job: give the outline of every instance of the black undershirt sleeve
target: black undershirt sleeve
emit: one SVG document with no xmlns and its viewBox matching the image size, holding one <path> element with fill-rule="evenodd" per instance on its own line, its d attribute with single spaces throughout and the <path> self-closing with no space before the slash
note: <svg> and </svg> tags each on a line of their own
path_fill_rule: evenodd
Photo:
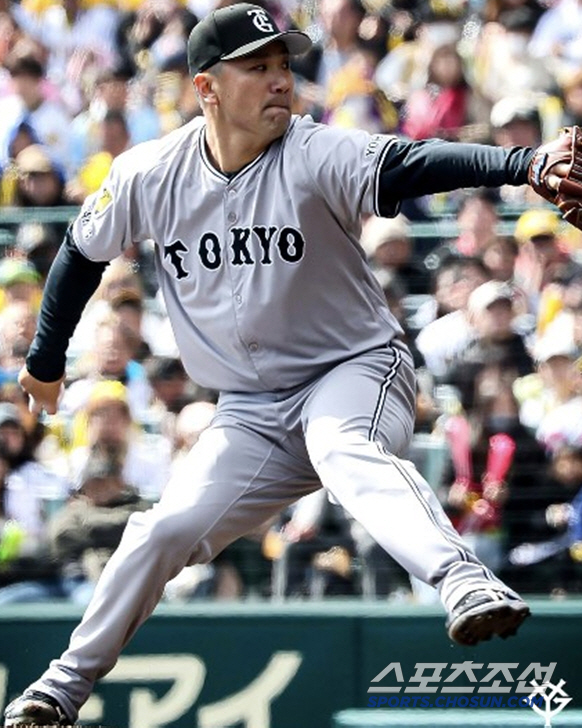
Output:
<svg viewBox="0 0 582 728">
<path fill-rule="evenodd" d="M 79 251 L 73 240 L 69 229 L 52 266 L 47 279 L 37 326 L 37 331 L 28 353 L 26 364 L 28 371 L 37 379 L 44 382 L 52 382 L 57 380 L 65 373 L 66 353 L 69 341 L 87 303 L 99 285 L 103 272 L 109 263 L 91 261 Z"/>
<path fill-rule="evenodd" d="M 398 140 L 390 144 L 381 165 L 378 192 L 378 210 L 382 216 L 393 216 L 397 211 L 401 200 L 439 192 L 444 192 L 467 187 L 497 187 L 505 184 L 518 185 L 527 183 L 527 169 L 536 150 L 523 147 L 504 148 L 482 144 L 456 143 L 432 139 L 412 142 Z"/>
</svg>

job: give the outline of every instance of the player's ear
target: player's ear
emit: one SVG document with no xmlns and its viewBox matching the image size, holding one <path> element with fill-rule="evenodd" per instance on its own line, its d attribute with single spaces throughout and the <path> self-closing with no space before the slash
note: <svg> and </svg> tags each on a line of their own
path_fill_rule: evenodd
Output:
<svg viewBox="0 0 582 728">
<path fill-rule="evenodd" d="M 214 86 L 214 78 L 212 74 L 204 72 L 195 75 L 193 79 L 193 83 L 200 100 L 208 104 L 216 104 L 216 92 Z"/>
</svg>

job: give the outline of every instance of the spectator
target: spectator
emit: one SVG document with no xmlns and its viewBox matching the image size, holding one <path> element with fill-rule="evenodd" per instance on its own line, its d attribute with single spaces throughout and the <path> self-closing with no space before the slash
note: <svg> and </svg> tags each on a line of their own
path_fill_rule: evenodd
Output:
<svg viewBox="0 0 582 728">
<path fill-rule="evenodd" d="M 538 147 L 543 138 L 542 121 L 539 107 L 540 99 L 530 94 L 525 94 L 520 96 L 505 96 L 495 103 L 490 113 L 490 121 L 492 141 L 497 145 L 507 147 L 514 145 Z M 539 205 L 539 199 L 527 185 L 512 187 L 504 184 L 499 191 L 502 201 L 509 205 Z"/>
<path fill-rule="evenodd" d="M 133 332 L 124 325 L 119 317 L 112 313 L 102 319 L 97 325 L 92 349 L 76 361 L 73 375 L 75 379 L 65 391 L 62 402 L 62 410 L 67 416 L 71 416 L 85 406 L 89 400 L 95 383 L 105 380 L 117 380 L 126 386 L 129 406 L 134 419 L 139 422 L 146 422 L 152 397 L 152 393 L 144 367 L 132 358 L 139 342 Z"/>
<path fill-rule="evenodd" d="M 499 219 L 497 208 L 499 199 L 494 191 L 486 189 L 478 189 L 465 195 L 459 205 L 456 216 L 459 229 L 459 236 L 451 243 L 451 251 L 465 256 L 479 255 L 485 246 L 496 237 L 496 230 Z"/>
<path fill-rule="evenodd" d="M 452 258 L 444 261 L 438 273 L 434 305 L 440 316 L 423 327 L 416 339 L 416 345 L 424 358 L 428 370 L 437 379 L 444 376 L 456 358 L 474 338 L 474 332 L 467 315 L 467 307 L 470 294 L 480 285 L 490 279 L 488 271 L 478 258 L 467 257 L 465 258 Z"/>
<path fill-rule="evenodd" d="M 105 115 L 101 123 L 100 144 L 102 150 L 110 155 L 113 160 L 130 146 L 130 137 L 128 125 L 125 115 L 120 110 L 109 110 Z"/>
<path fill-rule="evenodd" d="M 513 586 L 532 592 L 543 593 L 559 598 L 572 593 L 579 594 L 582 590 L 582 574 L 579 543 L 580 531 L 579 523 L 582 480 L 582 449 L 562 446 L 554 452 L 545 477 L 532 482 L 527 492 L 527 501 L 522 500 L 520 511 L 514 514 L 513 522 L 509 524 L 512 529 L 516 545 L 509 553 L 506 577 Z"/>
<path fill-rule="evenodd" d="M 97 290 L 92 298 L 75 331 L 71 345 L 74 358 L 86 353 L 91 348 L 96 328 L 100 321 L 111 313 L 111 302 L 121 296 L 134 296 L 141 300 L 143 299 L 143 289 L 139 274 L 132 266 L 130 262 L 123 257 L 118 257 L 108 266 Z"/>
<path fill-rule="evenodd" d="M 46 522 L 51 503 L 60 504 L 66 497 L 69 487 L 66 481 L 45 469 L 36 459 L 34 453 L 34 438 L 25 426 L 25 419 L 18 407 L 9 403 L 0 403 L 0 547 L 5 559 L 0 570 L 0 604 L 46 600 L 60 596 L 59 582 L 54 564 L 48 556 Z"/>
<path fill-rule="evenodd" d="M 15 257 L 21 258 L 32 265 L 40 277 L 41 282 L 45 281 L 51 265 L 58 251 L 62 237 L 57 231 L 57 225 L 35 222 L 24 222 L 19 224 L 16 233 L 14 253 Z"/>
<path fill-rule="evenodd" d="M 556 397 L 555 405 L 543 414 L 536 431 L 536 437 L 548 452 L 554 452 L 564 446 L 582 448 L 582 378 L 575 362 L 577 351 L 567 342 L 541 339 L 536 346 L 536 356 L 546 371 L 545 375 L 553 386 Z"/>
<path fill-rule="evenodd" d="M 397 45 L 379 62 L 375 77 L 375 81 L 389 99 L 399 105 L 406 101 L 412 91 L 423 87 L 426 83 L 428 66 L 435 49 L 444 45 L 456 45 L 461 36 L 461 16 L 466 9 L 462 4 L 437 7 L 430 3 L 419 3 L 414 10 L 416 21 L 411 39 Z"/>
<path fill-rule="evenodd" d="M 519 251 L 519 245 L 514 237 L 498 235 L 487 243 L 483 248 L 480 256 L 483 262 L 490 272 L 493 280 L 507 284 L 511 289 L 513 297 L 513 309 L 516 317 L 514 321 L 515 327 L 524 335 L 532 332 L 535 328 L 535 318 L 530 312 L 529 301 L 526 293 L 523 289 L 515 280 L 515 269 Z"/>
<path fill-rule="evenodd" d="M 22 56 L 14 54 L 5 62 L 11 75 L 15 91 L 13 95 L 0 100 L 0 117 L 3 121 L 4 138 L 0 137 L 0 164 L 4 165 L 8 159 L 8 141 L 13 129 L 19 126 L 24 119 L 34 131 L 37 138 L 48 148 L 56 163 L 66 169 L 68 158 L 67 137 L 70 118 L 64 107 L 57 102 L 46 98 L 43 82 L 44 69 L 41 63 L 32 56 Z"/>
<path fill-rule="evenodd" d="M 513 330 L 514 313 L 512 289 L 505 284 L 492 280 L 482 284 L 471 293 L 468 302 L 468 317 L 474 333 L 474 337 L 464 350 L 459 353 L 441 380 L 455 387 L 460 393 L 462 408 L 469 413 L 475 406 L 475 388 L 479 375 L 485 370 L 491 367 L 499 368 L 511 382 L 519 376 L 524 376 L 534 371 L 534 363 L 526 348 L 523 338 Z"/>
<path fill-rule="evenodd" d="M 137 338 L 135 342 L 137 349 L 135 353 L 138 357 L 144 350 L 144 342 L 154 355 L 173 356 L 176 352 L 176 346 L 172 330 L 164 310 L 154 310 L 151 305 L 146 308 L 143 275 L 144 268 L 136 261 L 132 261 L 122 256 L 110 263 L 106 270 L 99 286 L 75 331 L 69 351 L 74 359 L 90 351 L 94 341 L 96 329 L 102 319 L 108 317 L 113 309 L 119 306 L 123 307 L 122 302 L 133 299 L 137 302 L 141 302 L 142 310 L 139 336 L 135 326 L 135 314 L 129 323 L 130 316 L 121 316 Z"/>
<path fill-rule="evenodd" d="M 387 599 L 391 601 L 401 601 L 411 596 L 411 579 L 404 569 L 376 543 L 360 524 L 350 518 L 350 533 L 354 543 L 354 550 L 358 571 L 357 588 L 363 599 Z"/>
<path fill-rule="evenodd" d="M 537 373 L 516 380 L 514 387 L 516 395 L 520 403 L 520 421 L 533 432 L 537 432 L 540 440 L 550 451 L 555 443 L 560 445 L 569 428 L 575 433 L 581 419 L 576 409 L 579 392 L 580 378 L 575 362 L 576 352 L 571 343 L 550 338 L 542 337 L 534 346 L 534 356 L 537 366 Z M 553 414 L 557 408 L 565 408 L 557 419 Z M 559 421 L 565 416 L 569 416 L 568 420 Z M 569 408 L 570 401 L 574 402 L 573 407 Z"/>
<path fill-rule="evenodd" d="M 6 60 L 10 55 L 11 51 L 21 35 L 18 27 L 12 15 L 3 7 L 0 10 L 0 99 L 11 93 L 11 85 L 10 76 L 5 66 Z"/>
<path fill-rule="evenodd" d="M 515 269 L 516 282 L 525 292 L 528 297 L 530 310 L 537 315 L 547 316 L 547 312 L 543 311 L 540 306 L 544 290 L 551 283 L 572 269 L 572 261 L 567 249 L 562 243 L 559 236 L 560 223 L 558 215 L 549 209 L 536 208 L 525 211 L 517 220 L 514 233 L 520 247 Z"/>
<path fill-rule="evenodd" d="M 371 133 L 383 133 L 396 130 L 398 123 L 398 113 L 395 106 L 386 97 L 373 80 L 377 59 L 372 49 L 361 44 L 360 49 L 352 54 L 348 61 L 332 75 L 329 81 L 325 98 L 325 110 L 323 119 L 328 125 L 363 129 Z"/>
<path fill-rule="evenodd" d="M 366 11 L 360 0 L 323 0 L 319 6 L 319 19 L 323 36 L 322 42 L 318 43 L 304 56 L 295 60 L 292 68 L 303 81 L 298 84 L 296 92 L 298 99 L 299 113 L 310 113 L 316 120 L 322 118 L 325 105 L 326 92 L 329 87 L 331 78 L 355 56 L 360 52 L 359 28 Z"/>
<path fill-rule="evenodd" d="M 65 195 L 65 178 L 61 169 L 51 159 L 46 149 L 39 145 L 30 145 L 18 154 L 15 160 L 15 166 L 18 178 L 14 193 L 14 198 L 11 204 L 23 207 L 53 207 L 71 204 Z"/>
<path fill-rule="evenodd" d="M 68 466 L 72 481 L 77 485 L 87 461 L 92 453 L 99 452 L 115 456 L 122 465 L 122 472 L 125 482 L 135 488 L 141 496 L 151 501 L 157 500 L 167 480 L 170 469 L 170 440 L 162 435 L 147 434 L 142 431 L 132 417 L 128 402 L 129 392 L 119 381 L 102 381 L 94 384 L 85 407 L 75 420 L 73 446 L 69 456 Z"/>
<path fill-rule="evenodd" d="M 179 127 L 201 113 L 199 104 L 196 95 L 193 90 L 188 68 L 186 52 L 183 52 L 167 59 L 160 68 L 160 72 L 156 75 L 153 93 L 153 105 L 158 115 L 160 130 L 160 135 L 164 135 Z"/>
<path fill-rule="evenodd" d="M 272 522 L 268 522 L 248 533 L 227 546 L 211 563 L 214 573 L 212 581 L 212 595 L 217 599 L 237 599 L 253 597 L 269 597 L 271 593 L 271 561 L 264 556 L 262 543 Z"/>
<path fill-rule="evenodd" d="M 519 405 L 513 394 L 511 377 L 502 368 L 493 366 L 483 369 L 476 379 L 474 406 L 466 417 L 453 415 L 444 425 L 450 447 L 451 460 L 450 471 L 443 482 L 453 484 L 445 496 L 456 513 L 456 523 L 458 528 L 491 567 L 498 568 L 505 562 L 506 551 L 514 545 L 517 532 L 514 528 L 528 506 L 527 495 L 540 480 L 540 473 L 544 472 L 546 462 L 543 450 L 519 421 Z"/>
<path fill-rule="evenodd" d="M 415 339 L 418 332 L 411 327 L 409 321 L 409 316 L 407 310 L 407 295 L 397 276 L 389 270 L 384 268 L 379 268 L 374 271 L 375 277 L 379 284 L 391 310 L 401 326 L 403 333 L 403 337 L 407 344 L 411 352 L 416 367 L 420 367 L 424 365 L 424 360 L 416 346 Z"/>
<path fill-rule="evenodd" d="M 74 603 L 84 605 L 89 602 L 100 574 L 113 552 L 118 546 L 129 517 L 134 513 L 147 510 L 151 504 L 139 496 L 136 490 L 128 485 L 123 478 L 121 464 L 114 455 L 96 451 L 89 455 L 80 478 L 78 490 L 49 523 L 48 528 L 53 555 L 59 565 L 64 594 Z"/>
<path fill-rule="evenodd" d="M 197 21 L 197 17 L 178 0 L 166 0 L 162 2 L 147 0 L 139 4 L 135 13 L 123 29 L 122 49 L 133 58 L 139 58 L 146 65 L 147 73 L 155 74 L 168 59 L 186 50 L 186 42 L 190 32 Z"/>
<path fill-rule="evenodd" d="M 78 80 L 79 71 L 88 64 L 101 68 L 113 65 L 117 59 L 115 34 L 119 20 L 119 10 L 114 6 L 104 2 L 97 2 L 90 5 L 77 0 L 66 0 L 66 2 L 52 3 L 43 6 L 36 12 L 31 5 L 24 3 L 14 3 L 12 11 L 20 27 L 32 38 L 41 44 L 47 53 L 47 74 L 50 79 L 61 92 L 68 109 L 73 113 L 77 113 L 82 103 Z"/>
<path fill-rule="evenodd" d="M 438 137 L 458 141 L 462 134 L 462 130 L 471 120 L 470 102 L 471 98 L 471 90 L 466 80 L 461 56 L 454 45 L 442 45 L 434 49 L 428 65 L 426 85 L 411 92 L 402 109 L 402 133 L 414 140 Z"/>
<path fill-rule="evenodd" d="M 582 124 L 582 70 L 577 68 L 570 73 L 565 75 L 560 84 L 563 105 L 561 123 L 564 126 L 578 125 Z"/>
<path fill-rule="evenodd" d="M 115 158 L 129 147 L 130 138 L 125 116 L 121 111 L 109 110 L 97 125 L 98 151 L 91 155 L 81 167 L 76 175 L 67 186 L 67 199 L 74 204 L 82 204 L 87 196 L 98 191 L 107 175 Z"/>
<path fill-rule="evenodd" d="M 319 592 L 320 587 L 314 573 L 316 569 L 314 562 L 318 555 L 335 550 L 328 558 L 330 575 L 335 572 L 335 579 L 330 578 L 327 587 L 333 593 L 348 594 L 353 593 L 354 587 L 353 575 L 351 571 L 351 557 L 354 552 L 354 546 L 350 532 L 350 524 L 341 506 L 330 503 L 324 490 L 320 489 L 300 499 L 290 510 L 288 519 L 279 531 L 279 545 L 273 564 L 273 577 L 272 594 L 274 599 L 281 600 L 290 597 L 321 596 Z"/>
<path fill-rule="evenodd" d="M 144 298 L 134 291 L 129 290 L 120 292 L 113 297 L 110 302 L 111 311 L 119 318 L 124 327 L 131 331 L 135 338 L 137 343 L 133 358 L 136 362 L 143 363 L 151 354 L 151 350 L 149 345 L 143 337 Z"/>
<path fill-rule="evenodd" d="M 129 84 L 136 70 L 127 63 L 121 63 L 104 69 L 98 74 L 88 108 L 76 116 L 71 123 L 70 147 L 71 173 L 77 173 L 91 156 L 104 148 L 109 151 L 107 145 L 103 144 L 103 134 L 102 123 L 109 112 L 123 115 L 129 137 L 126 143 L 133 145 L 158 137 L 160 133 L 160 125 L 158 115 L 153 107 L 145 101 L 141 101 L 135 105 L 131 104 Z"/>
<path fill-rule="evenodd" d="M 489 243 L 497 237 L 497 227 L 499 220 L 497 209 L 499 198 L 495 190 L 483 188 L 474 190 L 464 194 L 459 203 L 456 214 L 456 220 L 458 228 L 458 236 L 445 242 L 431 251 L 425 258 L 424 263 L 428 270 L 435 271 L 445 259 L 452 255 L 461 256 L 478 256 Z"/>
<path fill-rule="evenodd" d="M 40 303 L 41 290 L 39 285 L 40 277 L 32 265 L 25 261 L 7 257 L 0 261 L 0 311 L 12 303 L 26 303 L 32 310 L 37 311 Z"/>
<path fill-rule="evenodd" d="M 175 422 L 172 461 L 172 470 L 174 471 L 183 466 L 185 459 L 192 448 L 198 441 L 204 430 L 209 426 L 216 411 L 216 405 L 210 402 L 196 401 L 185 405 L 178 414 Z"/>
<path fill-rule="evenodd" d="M 520 96 L 504 96 L 496 102 L 491 111 L 490 118 L 493 140 L 496 145 L 507 147 L 515 145 L 538 147 L 542 140 L 542 125 L 538 98 L 525 94 Z"/>
<path fill-rule="evenodd" d="M 12 128 L 8 137 L 8 157 L 11 161 L 15 160 L 19 153 L 32 144 L 42 144 L 41 140 L 29 121 L 25 119 L 20 121 L 17 125 Z"/>
<path fill-rule="evenodd" d="M 570 556 L 577 566 L 578 572 L 582 561 L 582 448 L 563 448 L 554 455 L 555 469 L 561 471 L 562 480 L 571 483 L 573 492 L 577 490 L 567 514 L 568 520 L 569 550 Z"/>
<path fill-rule="evenodd" d="M 7 153 L 3 168 L 0 163 L 1 178 L 0 195 L 0 205 L 5 206 L 15 205 L 16 194 L 19 181 L 19 172 L 15 163 L 15 159 L 23 149 L 31 145 L 40 143 L 38 137 L 28 122 L 22 121 L 11 130 L 8 136 L 7 143 Z"/>
<path fill-rule="evenodd" d="M 23 365 L 35 332 L 37 319 L 36 314 L 25 300 L 7 305 L 0 314 L 0 381 L 7 381 L 16 382 L 18 373 Z"/>
<path fill-rule="evenodd" d="M 481 15 L 485 22 L 499 22 L 503 14 L 516 8 L 525 8 L 529 11 L 534 13 L 534 23 L 537 23 L 544 11 L 543 7 L 535 0 L 487 0 L 482 4 Z"/>
<path fill-rule="evenodd" d="M 540 8 L 532 2 L 512 7 L 505 7 L 498 13 L 495 21 L 485 22 L 476 45 L 474 65 L 475 75 L 475 90 L 486 99 L 491 106 L 501 100 L 519 97 L 525 94 L 543 94 L 553 91 L 554 80 L 543 59 L 532 57 L 528 51 L 528 45 L 540 14 Z"/>
<path fill-rule="evenodd" d="M 577 356 L 582 355 L 582 272 L 577 272 L 564 285 L 561 292 L 561 308 L 549 323 L 543 334 L 545 339 L 559 341 L 567 348 L 571 347 Z"/>
<path fill-rule="evenodd" d="M 189 386 L 189 379 L 180 359 L 168 357 L 152 357 L 145 362 L 148 379 L 154 394 L 153 402 L 150 408 L 150 426 L 156 431 L 174 436 L 175 427 L 179 424 L 177 420 L 181 417 L 187 432 L 190 426 L 185 423 L 189 421 L 188 410 L 184 413 L 184 409 L 194 402 L 194 388 Z M 200 410 L 209 403 L 204 402 Z"/>
<path fill-rule="evenodd" d="M 368 258 L 374 268 L 386 270 L 394 274 L 396 280 L 406 294 L 427 293 L 429 288 L 429 274 L 421 261 L 417 260 L 414 254 L 410 225 L 404 216 L 400 215 L 394 218 L 383 218 L 372 216 L 364 224 L 361 237 L 361 243 Z"/>
<path fill-rule="evenodd" d="M 513 236 L 497 236 L 488 241 L 483 247 L 481 251 L 481 257 L 484 263 L 490 271 L 493 278 L 495 280 L 512 284 L 514 277 L 516 261 L 519 253 L 519 247 L 517 242 Z"/>
<path fill-rule="evenodd" d="M 582 33 L 582 7 L 577 0 L 557 0 L 539 19 L 529 45 L 529 51 L 534 58 L 542 59 L 557 80 L 563 75 L 579 68 L 582 57 L 580 49 L 580 40 Z"/>
</svg>

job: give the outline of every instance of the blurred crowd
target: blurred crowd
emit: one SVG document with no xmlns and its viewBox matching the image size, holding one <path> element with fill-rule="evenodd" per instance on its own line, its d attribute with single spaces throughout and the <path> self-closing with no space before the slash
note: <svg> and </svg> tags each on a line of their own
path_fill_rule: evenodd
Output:
<svg viewBox="0 0 582 728">
<path fill-rule="evenodd" d="M 16 379 L 33 337 L 44 280 L 75 208 L 102 183 L 114 158 L 132 145 L 165 135 L 200 114 L 186 64 L 188 32 L 219 3 L 212 0 L 0 0 L 0 603 L 63 599 L 86 605 L 103 566 L 118 543 L 130 514 L 156 503 L 168 479 L 188 466 L 187 454 L 213 419 L 218 393 L 198 387 L 185 375 L 155 279 L 153 241 L 137 246 L 110 264 L 75 333 L 68 354 L 66 386 L 58 416 L 32 416 Z M 405 201 L 396 219 L 363 219 L 361 245 L 413 351 L 418 372 L 417 426 L 410 457 L 429 481 L 458 529 L 486 564 L 522 592 L 562 597 L 582 591 L 582 238 L 525 186 L 461 191 Z M 567 124 L 582 123 L 582 0 L 262 0 L 283 27 L 302 28 L 314 39 L 314 49 L 294 62 L 296 112 L 325 123 L 418 140 L 436 137 L 455 141 L 537 146 Z M 302 499 L 280 517 L 229 546 L 213 563 L 186 568 L 165 588 L 167 601 L 250 598 L 285 599 L 348 595 L 374 599 L 432 601 L 433 591 L 415 582 L 322 490 Z M 46 208 L 64 208 L 47 222 Z"/>
</svg>

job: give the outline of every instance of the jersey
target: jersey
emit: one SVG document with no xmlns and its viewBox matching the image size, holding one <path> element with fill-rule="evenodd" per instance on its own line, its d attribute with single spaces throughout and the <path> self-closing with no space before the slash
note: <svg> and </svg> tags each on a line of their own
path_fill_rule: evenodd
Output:
<svg viewBox="0 0 582 728">
<path fill-rule="evenodd" d="M 99 191 L 87 199 L 72 229 L 73 240 L 84 255 L 95 261 L 112 260 L 131 244 L 151 238 L 155 243 L 159 282 L 185 368 L 193 381 L 217 390 L 254 392 L 289 389 L 320 375 L 335 363 L 388 343 L 401 328 L 392 314 L 359 244 L 361 214 L 377 213 L 379 169 L 393 137 L 327 127 L 306 118 L 293 117 L 287 132 L 246 167 L 229 177 L 210 164 L 204 141 L 205 121 L 196 119 L 162 139 L 139 145 L 119 156 Z"/>
</svg>

